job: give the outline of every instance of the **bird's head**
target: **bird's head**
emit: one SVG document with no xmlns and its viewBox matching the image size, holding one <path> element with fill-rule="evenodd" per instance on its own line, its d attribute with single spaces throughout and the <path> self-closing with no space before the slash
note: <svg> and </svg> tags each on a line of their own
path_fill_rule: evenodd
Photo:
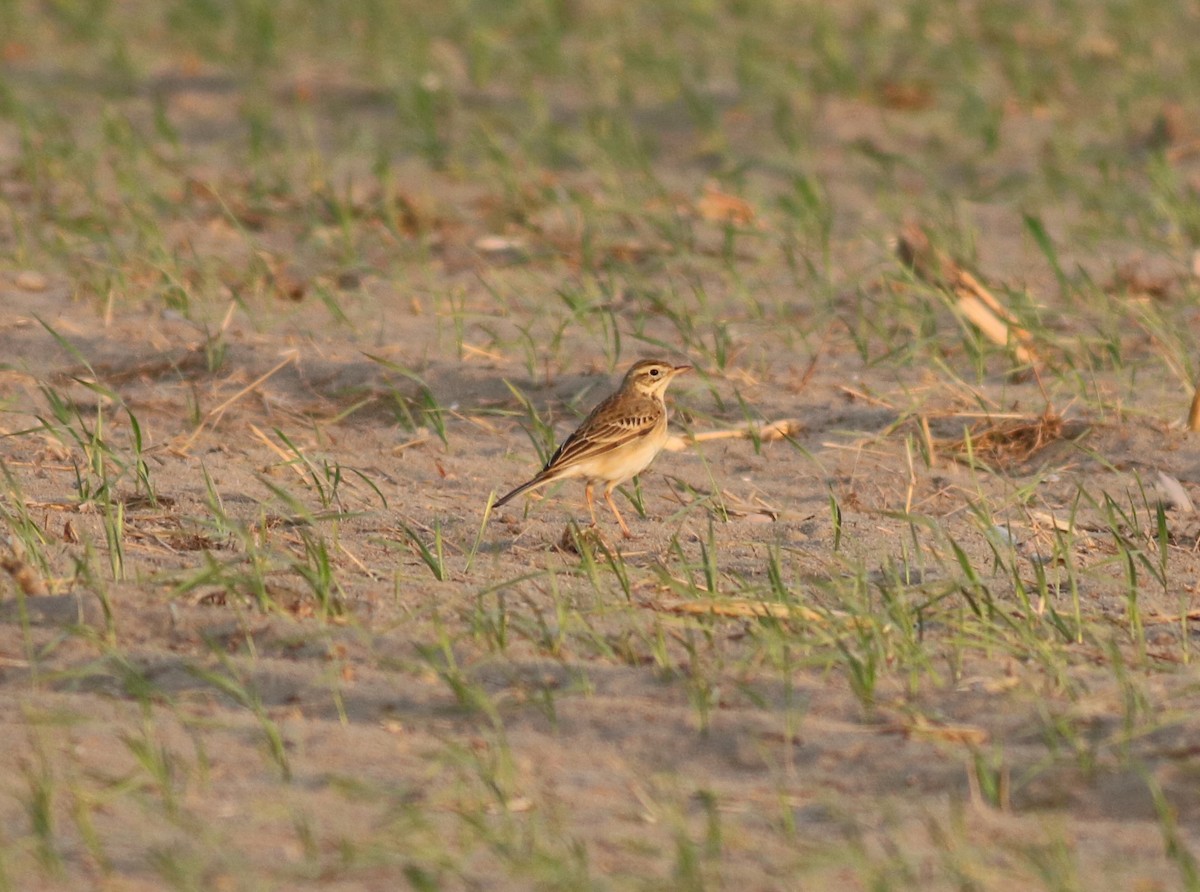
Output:
<svg viewBox="0 0 1200 892">
<path fill-rule="evenodd" d="M 674 377 L 693 368 L 689 365 L 676 366 L 666 361 L 649 359 L 636 362 L 626 374 L 623 384 L 623 389 L 634 389 L 646 395 L 660 398 Z"/>
</svg>

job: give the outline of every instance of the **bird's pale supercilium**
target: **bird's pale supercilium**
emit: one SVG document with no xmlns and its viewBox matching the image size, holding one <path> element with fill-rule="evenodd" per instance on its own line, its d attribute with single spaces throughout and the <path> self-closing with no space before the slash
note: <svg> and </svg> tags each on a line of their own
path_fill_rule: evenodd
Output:
<svg viewBox="0 0 1200 892">
<path fill-rule="evenodd" d="M 629 369 L 619 390 L 598 404 L 577 429 L 559 447 L 541 471 L 530 480 L 503 496 L 494 504 L 499 507 L 524 492 L 562 479 L 585 478 L 585 494 L 592 523 L 596 522 L 593 488 L 596 483 L 604 484 L 604 497 L 627 538 L 632 536 L 612 497 L 614 488 L 647 468 L 668 441 L 668 415 L 664 399 L 665 391 L 674 377 L 691 369 L 689 365 L 676 365 L 660 360 L 641 360 Z"/>
</svg>

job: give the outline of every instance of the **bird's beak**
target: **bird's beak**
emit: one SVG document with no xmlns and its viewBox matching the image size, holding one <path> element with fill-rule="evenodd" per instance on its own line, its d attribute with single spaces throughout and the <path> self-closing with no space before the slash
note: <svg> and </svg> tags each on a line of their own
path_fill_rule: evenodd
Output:
<svg viewBox="0 0 1200 892">
<path fill-rule="evenodd" d="M 693 369 L 693 366 L 689 365 L 674 366 L 671 373 L 672 377 L 689 371 Z"/>
</svg>

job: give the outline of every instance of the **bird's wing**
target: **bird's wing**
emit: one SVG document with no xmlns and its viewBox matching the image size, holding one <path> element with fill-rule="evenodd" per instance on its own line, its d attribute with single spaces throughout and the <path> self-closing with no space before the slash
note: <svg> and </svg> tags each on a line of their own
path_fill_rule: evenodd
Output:
<svg viewBox="0 0 1200 892">
<path fill-rule="evenodd" d="M 602 403 L 555 452 L 539 475 L 551 476 L 554 472 L 602 453 L 616 445 L 649 433 L 661 420 L 663 413 L 661 407 L 648 399 L 644 406 L 640 405 L 631 412 L 626 408 L 615 412 L 611 403 Z"/>
</svg>

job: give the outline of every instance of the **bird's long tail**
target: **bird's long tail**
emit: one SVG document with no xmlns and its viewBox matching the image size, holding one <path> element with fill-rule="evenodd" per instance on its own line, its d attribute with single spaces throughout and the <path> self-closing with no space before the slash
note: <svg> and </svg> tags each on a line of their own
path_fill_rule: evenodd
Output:
<svg viewBox="0 0 1200 892">
<path fill-rule="evenodd" d="M 530 480 L 514 489 L 499 499 L 493 504 L 493 509 L 502 506 L 520 494 L 548 482 L 550 478 L 545 477 L 540 474 Z"/>
</svg>

